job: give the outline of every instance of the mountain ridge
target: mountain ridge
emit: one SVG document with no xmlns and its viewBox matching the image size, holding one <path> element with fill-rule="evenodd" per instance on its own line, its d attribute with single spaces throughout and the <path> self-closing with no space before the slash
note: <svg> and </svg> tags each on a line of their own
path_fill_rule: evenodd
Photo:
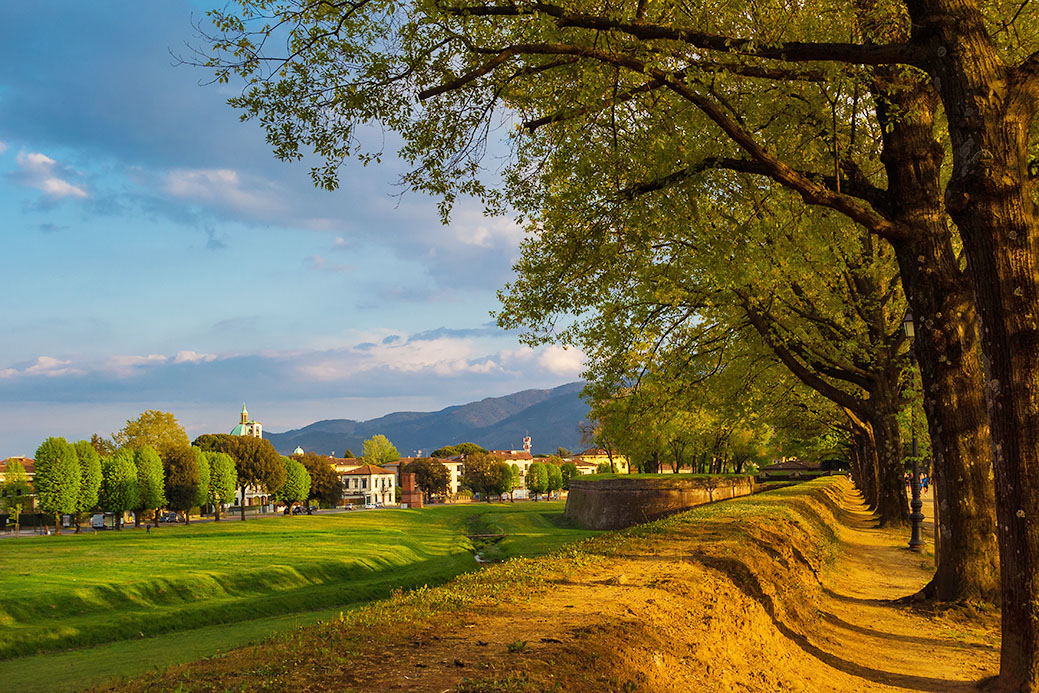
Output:
<svg viewBox="0 0 1039 693">
<path fill-rule="evenodd" d="M 534 454 L 554 453 L 557 447 L 576 449 L 581 446 L 580 423 L 587 419 L 589 408 L 578 396 L 585 383 L 573 382 L 549 389 L 528 389 L 500 397 L 490 397 L 465 404 L 450 406 L 435 412 L 393 412 L 371 420 L 327 419 L 281 433 L 264 433 L 280 453 L 289 454 L 298 446 L 309 452 L 321 454 L 344 453 L 348 448 L 359 455 L 364 440 L 378 434 L 384 434 L 406 457 L 419 450 L 426 454 L 439 447 L 469 441 L 490 449 L 520 449 L 524 435 L 532 436 Z"/>
</svg>

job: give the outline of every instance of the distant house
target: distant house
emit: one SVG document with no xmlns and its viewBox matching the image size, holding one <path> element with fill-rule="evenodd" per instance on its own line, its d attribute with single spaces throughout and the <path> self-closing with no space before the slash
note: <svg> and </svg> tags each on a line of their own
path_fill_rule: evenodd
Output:
<svg viewBox="0 0 1039 693">
<path fill-rule="evenodd" d="M 611 454 L 604 449 L 598 448 L 591 448 L 582 452 L 575 456 L 574 460 L 580 470 L 582 466 L 592 465 L 596 468 L 601 464 L 610 465 L 611 458 Z M 616 453 L 612 453 L 612 461 L 617 473 L 629 473 L 629 463 L 628 458 L 624 455 Z"/>
<path fill-rule="evenodd" d="M 395 491 L 396 474 L 388 469 L 368 464 L 364 464 L 341 473 L 340 478 L 343 485 L 343 498 L 346 502 L 360 504 L 396 504 Z"/>
<path fill-rule="evenodd" d="M 460 456 L 449 458 L 428 458 L 440 463 L 447 468 L 449 475 L 447 496 L 450 498 L 455 498 L 461 489 L 464 464 Z M 395 462 L 384 464 L 383 467 L 391 471 L 396 475 L 397 483 L 401 483 L 400 469 L 412 461 L 423 458 L 409 457 L 404 457 Z"/>
<path fill-rule="evenodd" d="M 761 467 L 759 471 L 759 476 L 764 477 L 774 476 L 791 477 L 799 477 L 805 475 L 818 475 L 822 470 L 821 464 L 817 463 L 807 462 L 795 459 L 785 460 Z"/>
<path fill-rule="evenodd" d="M 0 461 L 0 482 L 4 481 L 6 477 L 7 466 L 9 462 L 14 461 L 20 462 L 24 468 L 29 481 L 32 482 L 34 475 L 34 459 L 26 457 L 14 456 L 1 460 Z"/>
<path fill-rule="evenodd" d="M 34 476 L 34 459 L 26 457 L 13 456 L 0 461 L 0 482 L 6 481 L 6 476 L 8 464 L 12 461 L 20 462 L 24 468 L 29 482 L 32 483 Z M 23 512 L 30 512 L 35 506 L 35 495 L 32 495 L 27 506 L 23 508 Z"/>
</svg>

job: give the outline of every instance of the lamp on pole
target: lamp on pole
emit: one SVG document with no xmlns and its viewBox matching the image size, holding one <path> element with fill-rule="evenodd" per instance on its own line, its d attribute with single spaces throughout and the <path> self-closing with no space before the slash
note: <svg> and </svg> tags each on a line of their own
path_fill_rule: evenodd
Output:
<svg viewBox="0 0 1039 693">
<path fill-rule="evenodd" d="M 921 537 L 921 527 L 923 520 L 919 463 L 919 455 L 917 435 L 915 427 L 915 403 L 911 403 L 910 412 L 911 416 L 912 464 L 910 513 L 911 527 L 911 537 L 909 543 L 909 550 L 921 553 L 924 543 Z M 903 323 L 906 335 L 909 340 L 909 353 L 911 363 L 915 369 L 916 364 L 915 349 L 915 328 L 911 312 L 907 310 Z"/>
</svg>

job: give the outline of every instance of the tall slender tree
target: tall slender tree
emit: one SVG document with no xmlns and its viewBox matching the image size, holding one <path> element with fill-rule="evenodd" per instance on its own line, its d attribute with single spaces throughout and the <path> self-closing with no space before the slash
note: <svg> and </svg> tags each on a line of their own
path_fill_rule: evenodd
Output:
<svg viewBox="0 0 1039 693">
<path fill-rule="evenodd" d="M 77 502 L 75 522 L 76 526 L 76 533 L 80 532 L 81 513 L 90 512 L 98 506 L 102 476 L 100 456 L 90 441 L 82 440 L 74 444 L 75 449 L 80 467 L 80 487 Z"/>
<path fill-rule="evenodd" d="M 139 526 L 144 512 L 151 511 L 154 516 L 159 508 L 164 507 L 166 503 L 165 486 L 165 476 L 162 459 L 157 451 L 149 445 L 145 445 L 134 451 L 134 462 L 137 469 L 137 485 L 136 504 L 134 508 L 134 514 L 135 526 Z"/>
<path fill-rule="evenodd" d="M 80 483 L 80 469 L 74 447 L 61 437 L 51 437 L 44 441 L 36 451 L 33 485 L 38 505 L 43 512 L 55 514 L 56 533 L 61 534 L 61 514 L 75 514 L 79 497 Z"/>
</svg>

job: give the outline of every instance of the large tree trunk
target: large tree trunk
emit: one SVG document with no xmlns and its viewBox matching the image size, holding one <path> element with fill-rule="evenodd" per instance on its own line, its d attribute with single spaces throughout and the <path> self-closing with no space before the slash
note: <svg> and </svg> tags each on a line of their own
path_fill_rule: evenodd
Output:
<svg viewBox="0 0 1039 693">
<path fill-rule="evenodd" d="M 242 485 L 241 490 L 240 505 L 241 521 L 245 522 L 245 499 L 246 487 Z"/>
<path fill-rule="evenodd" d="M 1000 687 L 1005 690 L 1039 690 L 1039 214 L 1035 202 L 1035 182 L 1029 174 L 1028 137 L 1039 98 L 1037 66 L 1023 72 L 1008 69 L 986 32 L 984 19 L 976 4 L 927 0 L 908 4 L 913 21 L 913 40 L 929 58 L 926 67 L 941 95 L 948 119 L 954 166 L 946 192 L 946 205 L 962 237 L 980 323 L 981 344 L 986 366 L 986 393 L 991 435 L 1000 557 L 1002 619 Z"/>
<path fill-rule="evenodd" d="M 959 267 L 941 200 L 941 169 L 946 149 L 935 139 L 933 115 L 939 101 L 929 84 L 900 72 L 880 70 L 877 85 L 885 98 L 878 99 L 877 114 L 882 127 L 884 147 L 882 157 L 888 176 L 888 193 L 896 220 L 912 232 L 908 240 L 893 242 L 903 286 L 913 315 L 916 329 L 915 350 L 921 373 L 925 409 L 935 462 L 934 490 L 941 503 L 942 527 L 936 525 L 936 551 L 939 561 L 934 579 L 922 590 L 925 595 L 941 601 L 997 600 L 999 588 L 991 452 L 984 398 L 984 378 L 977 347 L 976 314 L 968 280 Z M 895 105 L 896 114 L 887 113 L 888 103 Z"/>
</svg>

